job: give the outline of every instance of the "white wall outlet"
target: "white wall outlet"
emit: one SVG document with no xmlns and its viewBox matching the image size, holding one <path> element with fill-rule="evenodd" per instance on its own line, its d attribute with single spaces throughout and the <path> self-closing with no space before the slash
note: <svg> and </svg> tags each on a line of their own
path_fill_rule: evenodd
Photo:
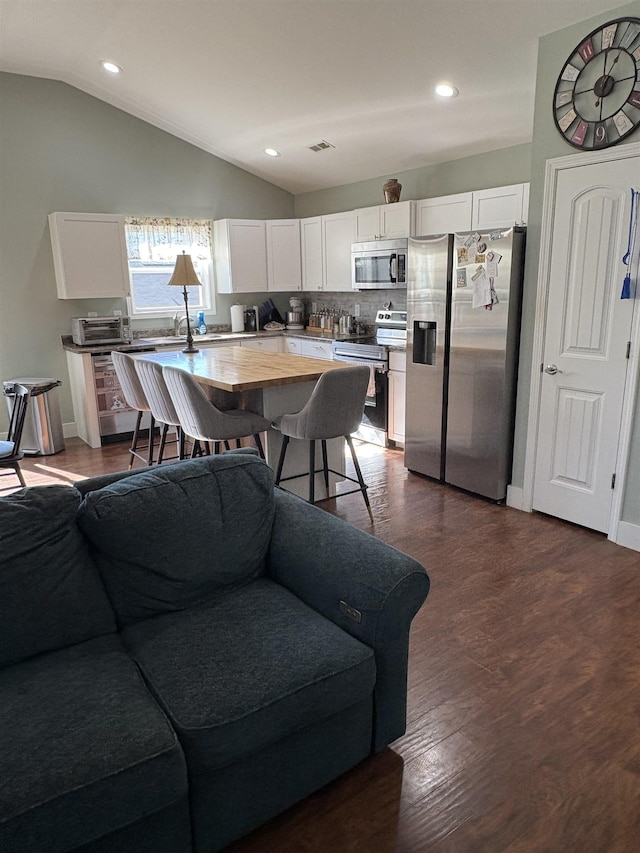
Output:
<svg viewBox="0 0 640 853">
<path fill-rule="evenodd" d="M 95 311 L 88 311 L 87 314 L 88 317 L 97 317 L 98 315 L 99 314 Z"/>
<path fill-rule="evenodd" d="M 360 315 L 360 305 L 359 303 L 355 303 L 354 306 L 354 315 L 355 317 L 359 317 Z"/>
<path fill-rule="evenodd" d="M 119 317 L 123 316 L 122 315 L 122 311 L 119 309 L 114 309 L 113 311 L 113 315 Z"/>
</svg>

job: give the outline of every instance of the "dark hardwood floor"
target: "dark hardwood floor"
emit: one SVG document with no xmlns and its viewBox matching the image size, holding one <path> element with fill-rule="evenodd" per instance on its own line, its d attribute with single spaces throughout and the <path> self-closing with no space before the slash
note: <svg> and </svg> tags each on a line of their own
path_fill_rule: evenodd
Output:
<svg viewBox="0 0 640 853">
<path fill-rule="evenodd" d="M 413 623 L 409 673 L 408 727 L 405 737 L 230 848 L 233 853 L 371 853 L 419 853 L 631 853 L 640 849 L 640 554 L 609 543 L 602 535 L 540 515 L 529 515 L 435 484 L 404 470 L 401 453 L 359 444 L 358 453 L 370 490 L 375 523 L 371 526 L 360 494 L 348 495 L 323 507 L 417 558 L 426 566 L 432 581 L 431 594 Z M 62 482 L 127 466 L 126 445 L 92 451 L 73 438 L 64 453 L 24 462 L 27 483 Z"/>
</svg>

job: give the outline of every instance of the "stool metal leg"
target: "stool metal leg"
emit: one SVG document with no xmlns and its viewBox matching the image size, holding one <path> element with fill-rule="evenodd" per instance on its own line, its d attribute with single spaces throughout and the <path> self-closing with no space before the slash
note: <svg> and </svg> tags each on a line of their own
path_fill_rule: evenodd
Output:
<svg viewBox="0 0 640 853">
<path fill-rule="evenodd" d="M 149 431 L 148 448 L 147 463 L 150 467 L 153 463 L 154 439 L 155 420 L 152 414 L 150 412 L 150 426 Z"/>
<path fill-rule="evenodd" d="M 327 453 L 327 449 L 326 440 L 322 438 L 321 442 L 323 463 L 324 477 L 326 492 L 329 498 L 329 474 Z"/>
<path fill-rule="evenodd" d="M 313 504 L 315 500 L 315 440 L 309 440 L 309 502 Z"/>
<path fill-rule="evenodd" d="M 367 486 L 364 481 L 355 450 L 352 439 L 350 435 L 346 435 L 345 438 L 349 446 L 355 469 L 357 478 L 360 486 L 368 513 L 372 523 L 374 521 L 367 492 Z"/>
<path fill-rule="evenodd" d="M 128 468 L 130 471 L 133 467 L 138 440 L 140 425 L 143 412 L 139 409 L 138 411 L 136 422 L 133 433 L 131 446 L 129 451 L 130 455 L 130 459 Z"/>
<path fill-rule="evenodd" d="M 162 463 L 163 459 L 167 436 L 169 426 L 166 422 L 163 426 L 161 436 L 158 454 L 158 458 L 157 463 L 159 465 Z"/>
<path fill-rule="evenodd" d="M 281 449 L 278 464 L 276 472 L 275 483 L 277 486 L 280 482 L 281 476 L 285 458 L 287 448 L 289 441 L 289 436 L 283 434 Z"/>
</svg>

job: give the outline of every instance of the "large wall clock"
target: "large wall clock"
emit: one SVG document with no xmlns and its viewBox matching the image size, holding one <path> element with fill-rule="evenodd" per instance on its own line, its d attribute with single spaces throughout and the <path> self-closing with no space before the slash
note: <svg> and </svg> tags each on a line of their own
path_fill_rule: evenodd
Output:
<svg viewBox="0 0 640 853">
<path fill-rule="evenodd" d="M 640 124 L 640 18 L 626 18 L 613 20 L 595 29 L 583 39 L 568 58 L 558 78 L 554 92 L 553 107 L 554 120 L 561 135 L 574 147 L 586 150 L 605 148 L 616 144 L 630 135 Z"/>
</svg>

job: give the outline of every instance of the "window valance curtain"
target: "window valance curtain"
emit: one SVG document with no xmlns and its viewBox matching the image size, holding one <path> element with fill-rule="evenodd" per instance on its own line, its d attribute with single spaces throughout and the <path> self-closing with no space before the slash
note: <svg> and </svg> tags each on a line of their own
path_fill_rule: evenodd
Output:
<svg viewBox="0 0 640 853">
<path fill-rule="evenodd" d="M 179 218 L 128 216 L 125 220 L 125 230 L 129 260 L 139 260 L 143 262 L 174 262 L 176 253 L 183 250 L 200 260 L 208 260 L 211 256 L 211 220 L 199 220 Z"/>
</svg>

